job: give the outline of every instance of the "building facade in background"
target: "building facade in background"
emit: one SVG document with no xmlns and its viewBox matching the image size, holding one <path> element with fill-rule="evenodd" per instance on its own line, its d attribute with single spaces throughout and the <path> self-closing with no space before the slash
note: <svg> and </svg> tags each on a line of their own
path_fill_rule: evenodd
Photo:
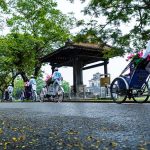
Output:
<svg viewBox="0 0 150 150">
<path fill-rule="evenodd" d="M 87 87 L 87 92 L 89 92 L 93 94 L 94 95 L 100 95 L 100 78 L 101 74 L 99 72 L 94 74 L 93 73 L 93 77 L 90 81 L 89 79 L 89 87 Z"/>
<path fill-rule="evenodd" d="M 110 77 L 109 73 L 107 77 L 104 76 L 104 74 L 102 74 L 98 72 L 98 73 L 93 74 L 93 78 L 90 80 L 89 81 L 89 87 L 86 88 L 86 92 L 89 93 L 89 94 L 97 97 L 97 96 L 101 98 L 105 98 L 110 97 Z"/>
</svg>

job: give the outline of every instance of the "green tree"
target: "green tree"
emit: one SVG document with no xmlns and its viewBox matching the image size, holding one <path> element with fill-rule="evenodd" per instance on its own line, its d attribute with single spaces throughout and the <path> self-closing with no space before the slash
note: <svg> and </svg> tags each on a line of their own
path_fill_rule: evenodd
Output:
<svg viewBox="0 0 150 150">
<path fill-rule="evenodd" d="M 11 83 L 11 80 L 12 78 L 9 72 L 5 71 L 0 71 L 0 89 L 1 97 L 3 100 L 4 94 L 4 92 L 6 88 L 7 88 L 9 83 Z"/>
<path fill-rule="evenodd" d="M 9 41 L 8 48 L 10 52 L 11 61 L 13 68 L 16 72 L 16 74 L 20 74 L 25 82 L 27 79 L 30 74 L 31 75 L 33 72 L 35 66 L 37 62 L 36 57 L 36 53 L 34 47 L 35 49 L 36 44 L 38 41 L 38 39 L 37 39 L 32 36 L 28 34 L 19 34 L 13 33 L 9 35 L 7 35 L 7 40 Z M 26 76 L 27 74 L 28 76 Z"/>
<path fill-rule="evenodd" d="M 12 62 L 11 64 L 12 60 L 11 55 L 9 54 L 11 54 L 8 49 L 8 45 L 7 41 L 8 42 L 5 38 L 1 37 L 0 38 L 0 59 L 1 57 L 0 62 L 0 90 L 2 94 L 3 97 L 4 92 L 7 87 L 9 83 L 12 83 L 12 78 L 14 71 L 13 72 Z"/>
<path fill-rule="evenodd" d="M 19 99 L 22 91 L 24 90 L 24 83 L 22 79 L 21 79 L 19 75 L 15 80 L 14 85 L 13 95 L 14 97 Z"/>
<path fill-rule="evenodd" d="M 13 95 L 14 97 L 19 99 L 22 91 L 24 90 L 24 82 L 21 77 L 22 76 L 17 76 L 17 77 L 14 81 L 14 86 Z M 37 94 L 40 94 L 41 91 L 45 84 L 45 83 L 42 78 L 38 78 L 36 79 L 37 87 Z M 8 85 L 8 84 L 9 83 L 5 84 Z"/>
<path fill-rule="evenodd" d="M 0 0 L 0 30 L 4 30 L 3 29 L 4 24 L 3 26 L 4 23 L 4 18 L 3 14 L 7 9 L 7 5 L 5 1 L 6 0 Z"/>
<path fill-rule="evenodd" d="M 12 74 L 12 84 L 14 80 L 19 74 L 21 74 L 25 82 L 26 78 L 24 76 L 24 72 L 28 73 L 26 74 L 31 74 L 32 72 L 36 62 L 34 58 L 35 58 L 34 45 L 35 47 L 36 40 L 32 37 L 29 35 L 15 34 L 13 33 L 1 38 L 0 39 L 0 54 L 1 58 L 0 63 L 1 67 L 0 70 L 4 70 Z"/>
<path fill-rule="evenodd" d="M 37 85 L 37 94 L 41 94 L 40 93 L 42 89 L 45 85 L 45 80 L 44 82 L 42 78 L 38 78 L 36 79 Z"/>
<path fill-rule="evenodd" d="M 65 93 L 68 93 L 70 90 L 70 86 L 69 82 L 63 80 L 62 85 L 63 88 Z"/>
<path fill-rule="evenodd" d="M 4 11 L 8 10 L 7 9 L 7 5 L 5 1 L 6 0 L 0 0 L 0 8 Z"/>
<path fill-rule="evenodd" d="M 12 50 L 11 50 L 15 58 L 19 59 L 15 64 L 16 68 L 22 68 L 20 69 L 24 72 L 21 73 L 25 76 L 27 71 L 31 70 L 30 68 L 32 68 L 32 72 L 36 77 L 37 76 L 41 67 L 41 57 L 51 52 L 56 48 L 62 45 L 70 35 L 69 30 L 73 22 L 71 18 L 64 15 L 57 9 L 56 10 L 57 3 L 53 2 L 53 0 L 42 0 L 44 1 L 38 0 L 31 1 L 29 0 L 17 0 L 13 1 L 9 0 L 9 11 L 11 18 L 7 20 L 7 24 L 11 27 L 11 36 L 9 36 L 10 40 L 11 38 L 16 42 L 13 46 Z M 28 59 L 24 59 L 24 65 L 21 65 L 23 60 L 21 59 L 24 55 L 28 55 L 30 50 L 31 54 L 29 58 Z"/>
<path fill-rule="evenodd" d="M 100 51 L 104 53 L 103 57 L 108 58 L 110 58 L 116 56 L 122 56 L 124 53 L 124 49 L 121 47 L 119 47 L 115 45 L 111 46 L 104 41 L 106 40 L 102 39 L 102 35 L 100 34 L 99 33 L 94 26 L 89 28 L 90 25 L 88 23 L 88 27 L 87 27 L 83 29 L 77 34 L 73 37 L 73 41 L 79 43 L 79 42 L 88 43 L 95 44 L 99 45 L 99 47 L 104 49 L 104 51 Z M 108 48 L 109 47 L 111 48 Z"/>
<path fill-rule="evenodd" d="M 86 27 L 84 30 L 85 32 L 92 29 L 96 32 L 100 40 L 104 41 L 104 43 L 106 43 L 110 42 L 114 46 L 125 51 L 130 51 L 132 46 L 136 47 L 138 49 L 142 48 L 145 46 L 145 42 L 150 39 L 150 31 L 149 27 L 150 21 L 150 2 L 146 0 L 95 0 L 91 0 L 88 6 L 83 11 L 85 15 L 89 15 L 94 17 L 96 18 L 92 20 L 85 25 Z"/>
</svg>

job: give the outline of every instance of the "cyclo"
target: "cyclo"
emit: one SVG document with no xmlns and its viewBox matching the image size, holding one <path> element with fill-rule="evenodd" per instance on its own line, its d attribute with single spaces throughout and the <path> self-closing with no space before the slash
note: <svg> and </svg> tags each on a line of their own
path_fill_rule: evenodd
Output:
<svg viewBox="0 0 150 150">
<path fill-rule="evenodd" d="M 42 102 L 47 101 L 52 101 L 59 102 L 63 101 L 64 97 L 64 90 L 60 83 L 61 82 L 58 82 L 51 79 L 53 78 L 50 78 L 50 79 L 46 81 L 46 85 L 42 90 L 40 94 L 40 99 Z"/>
<path fill-rule="evenodd" d="M 122 103 L 123 102 L 128 98 L 128 99 L 132 99 L 136 102 L 141 103 L 143 103 L 147 101 L 149 97 L 149 89 L 148 82 L 150 77 L 148 72 L 145 69 L 145 68 L 148 63 L 149 62 L 145 59 L 144 59 L 135 66 L 135 63 L 136 59 L 133 59 L 126 67 L 122 72 L 119 77 L 115 78 L 112 82 L 110 86 L 111 98 L 112 98 L 114 102 L 118 103 Z M 127 70 L 130 70 L 130 74 L 126 75 L 124 75 Z"/>
</svg>

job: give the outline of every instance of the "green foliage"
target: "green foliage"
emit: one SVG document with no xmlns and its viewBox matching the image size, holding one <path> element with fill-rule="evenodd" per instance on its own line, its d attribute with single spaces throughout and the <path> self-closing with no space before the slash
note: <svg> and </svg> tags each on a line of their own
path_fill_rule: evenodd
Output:
<svg viewBox="0 0 150 150">
<path fill-rule="evenodd" d="M 0 57 L 1 57 L 0 61 L 0 65 L 1 71 L 8 71 L 9 70 L 10 72 L 11 68 L 10 69 L 11 65 L 12 58 L 10 56 L 11 54 L 8 47 L 8 42 L 6 38 L 1 37 L 0 40 Z"/>
<path fill-rule="evenodd" d="M 7 9 L 7 5 L 5 1 L 6 0 L 0 0 L 0 8 L 4 11 L 8 10 Z"/>
<path fill-rule="evenodd" d="M 4 61 L 8 63 L 8 67 L 10 65 L 16 73 L 21 73 L 25 76 L 33 74 L 36 76 L 38 76 L 40 72 L 40 69 L 42 65 L 40 61 L 42 57 L 51 52 L 55 49 L 63 45 L 66 40 L 71 36 L 69 30 L 73 24 L 74 21 L 71 17 L 64 15 L 57 9 L 56 10 L 57 3 L 52 0 L 33 0 L 35 1 L 27 0 L 8 0 L 8 9 L 9 17 L 7 20 L 7 25 L 11 28 L 11 33 L 5 37 L 2 38 L 2 41 L 0 41 L 0 47 L 2 47 L 2 52 L 4 57 Z M 8 51 L 5 57 L 4 51 Z M 28 77 L 24 77 L 24 81 L 25 79 Z"/>
<path fill-rule="evenodd" d="M 37 94 L 41 94 L 40 93 L 42 89 L 45 85 L 45 80 L 44 82 L 42 78 L 38 78 L 37 80 L 36 78 L 37 86 Z"/>
<path fill-rule="evenodd" d="M 75 43 L 76 42 L 91 43 L 97 43 L 97 44 L 101 42 L 101 40 L 98 36 L 98 34 L 96 30 L 92 28 L 88 29 L 89 28 L 82 30 L 80 31 L 82 32 L 78 33 L 74 38 Z"/>
<path fill-rule="evenodd" d="M 17 34 L 11 33 L 13 34 L 11 34 L 7 36 L 8 46 L 9 52 L 10 50 L 11 62 L 12 63 L 14 70 L 15 68 L 17 72 L 21 72 L 25 71 L 27 73 L 31 74 L 31 72 L 32 72 L 36 62 L 35 57 L 36 54 L 35 53 L 34 48 L 36 44 L 36 38 L 35 40 L 32 36 L 25 34 L 27 35 Z"/>
<path fill-rule="evenodd" d="M 70 87 L 69 82 L 65 81 L 62 82 L 62 86 L 63 88 L 65 93 L 69 93 L 70 89 Z"/>
<path fill-rule="evenodd" d="M 121 33 L 122 34 L 117 35 L 117 39 L 119 40 L 115 40 L 114 44 L 118 43 L 118 46 L 124 46 L 125 48 L 131 44 L 138 48 L 143 47 L 142 43 L 150 39 L 150 32 L 145 32 L 149 30 L 148 25 L 149 27 L 150 17 L 150 9 L 149 2 L 142 0 L 124 0 L 126 1 L 118 0 L 103 0 L 99 1 L 95 0 L 92 0 L 89 6 L 88 5 L 88 9 L 93 15 L 97 15 L 98 17 L 101 15 L 105 16 L 106 17 L 106 21 L 105 25 L 108 24 L 109 26 L 109 28 L 111 28 L 115 29 L 115 33 L 122 25 L 126 25 L 130 26 L 130 28 L 129 32 L 125 35 Z M 114 40 L 114 37 L 112 36 L 113 32 L 110 37 Z M 126 41 L 128 41 L 128 45 L 127 45 Z M 144 35 L 143 37 L 143 33 L 145 33 Z M 87 9 L 86 7 L 85 11 Z"/>
<path fill-rule="evenodd" d="M 0 71 L 0 89 L 1 93 L 3 93 L 5 89 L 6 89 L 8 85 L 11 81 L 12 77 L 10 73 L 7 71 Z"/>
<path fill-rule="evenodd" d="M 86 15 L 92 16 L 92 20 L 88 23 L 84 23 L 84 29 L 81 29 L 85 31 L 93 29 L 97 32 L 97 37 L 98 37 L 105 43 L 111 43 L 112 46 L 117 47 L 117 49 L 122 49 L 125 51 L 124 52 L 132 50 L 131 47 L 138 48 L 136 49 L 144 48 L 145 44 L 145 42 L 149 40 L 150 38 L 150 31 L 149 27 L 150 23 L 150 3 L 149 1 L 141 0 L 91 0 L 88 6 L 84 8 L 83 12 Z M 95 17 L 95 21 L 93 21 L 94 16 Z M 121 51 L 120 55 L 123 51 L 121 50 Z M 74 0 L 70 0 L 71 2 Z M 80 22 L 83 23 L 83 21 Z M 97 21 L 97 23 L 94 22 Z"/>
<path fill-rule="evenodd" d="M 24 89 L 24 82 L 19 75 L 15 80 L 14 84 L 14 88 L 13 95 L 15 98 L 20 98 L 21 93 Z M 42 88 L 44 87 L 45 83 L 42 79 L 43 78 L 38 78 L 36 79 L 37 87 L 37 94 L 40 94 Z"/>
<path fill-rule="evenodd" d="M 14 97 L 19 99 L 22 91 L 24 90 L 24 84 L 23 80 L 19 77 L 17 77 L 15 81 L 14 86 L 13 95 Z"/>
<path fill-rule="evenodd" d="M 36 54 L 34 48 L 38 42 L 38 40 L 29 35 L 25 34 L 22 34 L 12 33 L 8 35 L 0 38 L 0 57 L 1 55 L 0 64 L 0 70 L 2 71 L 4 70 L 10 73 L 15 73 L 14 76 L 18 73 L 25 72 L 28 74 L 32 74 L 33 72 L 34 67 L 37 62 L 36 58 Z M 12 76 L 13 78 L 13 75 Z"/>
<path fill-rule="evenodd" d="M 57 47 L 63 44 L 70 35 L 69 30 L 72 24 L 73 20 L 70 18 L 64 15 L 57 9 L 56 10 L 57 3 L 53 2 L 53 0 L 44 0 L 42 1 L 38 0 L 30 1 L 32 0 L 27 0 L 19 1 L 21 0 L 12 1 L 10 0 L 10 12 L 16 12 L 15 14 L 13 13 L 13 17 L 7 20 L 8 25 L 12 27 L 12 31 L 15 32 L 21 32 L 29 34 L 35 38 L 40 38 L 41 42 L 37 44 L 36 50 L 40 56 L 40 57 L 50 52 L 55 47 L 56 49 L 56 45 L 57 43 Z"/>
<path fill-rule="evenodd" d="M 29 77 L 32 73 L 33 75 L 38 76 L 40 72 L 40 69 L 42 65 L 40 61 L 43 56 L 51 52 L 55 49 L 63 45 L 65 41 L 69 38 L 70 34 L 69 30 L 73 24 L 74 21 L 71 17 L 64 15 L 57 9 L 56 10 L 57 3 L 52 0 L 33 0 L 35 1 L 27 0 L 7 0 L 8 8 L 7 15 L 10 15 L 7 19 L 7 24 L 11 30 L 10 34 L 0 38 L 0 54 L 1 58 L 0 63 L 0 71 L 7 71 L 9 75 L 11 73 L 14 78 L 16 74 L 21 74 L 24 80 L 26 80 L 28 75 Z M 2 2 L 0 1 L 0 7 Z"/>
<path fill-rule="evenodd" d="M 3 30 L 4 25 L 3 25 L 5 21 L 4 22 L 4 18 L 3 14 L 3 12 L 4 14 L 7 9 L 7 5 L 5 0 L 0 0 L 0 30 Z"/>
<path fill-rule="evenodd" d="M 12 76 L 13 68 L 11 61 L 12 63 L 12 59 L 11 54 L 8 47 L 8 42 L 6 38 L 0 37 L 0 59 L 1 57 L 0 62 L 0 88 L 1 92 L 5 92 L 4 91 L 8 85 L 12 80 Z"/>
</svg>

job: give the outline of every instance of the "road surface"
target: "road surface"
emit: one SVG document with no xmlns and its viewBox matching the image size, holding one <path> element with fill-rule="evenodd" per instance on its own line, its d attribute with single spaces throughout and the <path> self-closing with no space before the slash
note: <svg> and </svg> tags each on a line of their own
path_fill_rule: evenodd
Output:
<svg viewBox="0 0 150 150">
<path fill-rule="evenodd" d="M 106 150 L 113 149 L 118 150 L 122 149 L 129 150 L 138 150 L 150 149 L 150 103 L 143 104 L 125 103 L 126 104 L 103 103 L 47 103 L 43 103 L 37 102 L 35 103 L 0 103 L 0 149 L 16 149 L 20 150 L 21 149 L 30 150 L 34 149 L 43 150 L 81 150 Z"/>
</svg>

